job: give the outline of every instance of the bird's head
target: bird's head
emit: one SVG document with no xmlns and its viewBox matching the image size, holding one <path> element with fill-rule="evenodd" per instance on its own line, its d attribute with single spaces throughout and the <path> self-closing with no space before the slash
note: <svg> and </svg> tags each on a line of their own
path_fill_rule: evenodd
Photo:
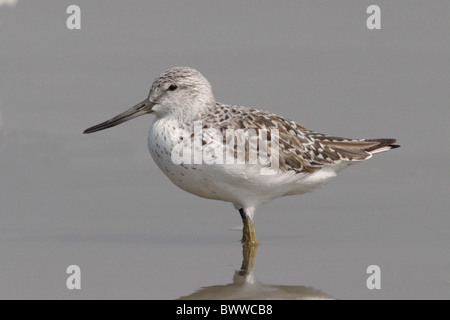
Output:
<svg viewBox="0 0 450 320">
<path fill-rule="evenodd" d="M 210 83 L 201 73 L 194 69 L 186 67 L 174 67 L 162 73 L 154 80 L 147 98 L 133 107 L 111 119 L 89 128 L 84 131 L 84 133 L 91 133 L 115 126 L 132 119 L 145 114 L 152 113 L 161 118 L 167 116 L 172 116 L 181 118 L 193 116 L 204 111 L 213 106 L 215 102 Z"/>
</svg>

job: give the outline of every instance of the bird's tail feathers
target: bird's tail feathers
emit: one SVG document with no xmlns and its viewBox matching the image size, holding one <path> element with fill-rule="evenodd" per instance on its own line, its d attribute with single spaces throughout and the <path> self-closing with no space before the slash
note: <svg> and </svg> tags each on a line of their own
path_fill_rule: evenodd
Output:
<svg viewBox="0 0 450 320">
<path fill-rule="evenodd" d="M 365 149 L 364 150 L 373 154 L 388 151 L 388 150 L 400 147 L 401 146 L 394 143 L 396 143 L 396 139 L 388 138 L 384 138 L 380 139 L 368 139 L 365 141 L 377 143 L 376 144 Z"/>
</svg>

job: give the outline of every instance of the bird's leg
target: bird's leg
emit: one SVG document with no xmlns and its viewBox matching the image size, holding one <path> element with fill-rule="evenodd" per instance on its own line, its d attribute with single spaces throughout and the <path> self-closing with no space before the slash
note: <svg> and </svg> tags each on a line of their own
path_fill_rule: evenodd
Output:
<svg viewBox="0 0 450 320">
<path fill-rule="evenodd" d="M 238 210 L 240 214 L 243 222 L 243 236 L 241 241 L 243 244 L 250 245 L 254 246 L 257 245 L 257 240 L 255 231 L 253 218 L 246 214 L 245 210 L 242 208 Z"/>
</svg>

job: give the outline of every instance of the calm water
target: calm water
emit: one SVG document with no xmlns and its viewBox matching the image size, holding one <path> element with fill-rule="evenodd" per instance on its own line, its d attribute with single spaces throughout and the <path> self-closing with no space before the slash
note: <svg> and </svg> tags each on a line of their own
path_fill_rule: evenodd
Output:
<svg viewBox="0 0 450 320">
<path fill-rule="evenodd" d="M 13 7 L 0 6 L 0 246 L 0 298 L 43 298 L 84 299 L 99 298 L 180 299 L 201 298 L 361 299 L 450 298 L 449 169 L 450 151 L 448 145 L 450 50 L 448 12 L 450 5 L 424 4 L 408 1 L 380 2 L 383 12 L 382 30 L 374 34 L 365 29 L 365 7 L 352 2 L 328 5 L 302 2 L 281 8 L 268 1 L 259 3 L 257 16 L 253 4 L 223 5 L 200 2 L 188 7 L 180 3 L 154 4 L 143 0 L 130 8 L 122 1 L 78 1 L 82 11 L 82 30 L 70 31 L 65 27 L 66 5 L 59 1 L 38 2 L 22 0 Z M 326 187 L 311 194 L 280 199 L 261 207 L 256 214 L 256 229 L 260 243 L 256 251 L 244 252 L 240 242 L 240 217 L 230 204 L 201 199 L 178 190 L 157 168 L 147 152 L 146 137 L 151 115 L 94 135 L 83 136 L 81 131 L 143 100 L 155 75 L 176 64 L 197 67 L 212 83 L 218 101 L 268 109 L 323 132 L 350 137 L 397 137 L 402 147 L 345 170 Z M 67 266 L 75 264 L 81 267 L 81 290 L 71 292 L 66 288 Z M 377 264 L 381 270 L 381 290 L 368 290 L 366 268 Z M 428 24 L 419 25 L 409 16 L 417 16 Z M 200 8 L 210 19 L 199 19 Z"/>
</svg>

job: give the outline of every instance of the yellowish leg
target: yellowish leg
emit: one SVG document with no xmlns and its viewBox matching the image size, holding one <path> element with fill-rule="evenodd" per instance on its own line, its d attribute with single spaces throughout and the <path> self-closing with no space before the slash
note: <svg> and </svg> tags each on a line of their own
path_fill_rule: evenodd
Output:
<svg viewBox="0 0 450 320">
<path fill-rule="evenodd" d="M 257 245 L 257 240 L 253 220 L 246 216 L 243 209 L 240 209 L 239 212 L 240 212 L 243 223 L 243 236 L 241 242 L 244 244 L 250 245 L 254 246 Z"/>
</svg>

